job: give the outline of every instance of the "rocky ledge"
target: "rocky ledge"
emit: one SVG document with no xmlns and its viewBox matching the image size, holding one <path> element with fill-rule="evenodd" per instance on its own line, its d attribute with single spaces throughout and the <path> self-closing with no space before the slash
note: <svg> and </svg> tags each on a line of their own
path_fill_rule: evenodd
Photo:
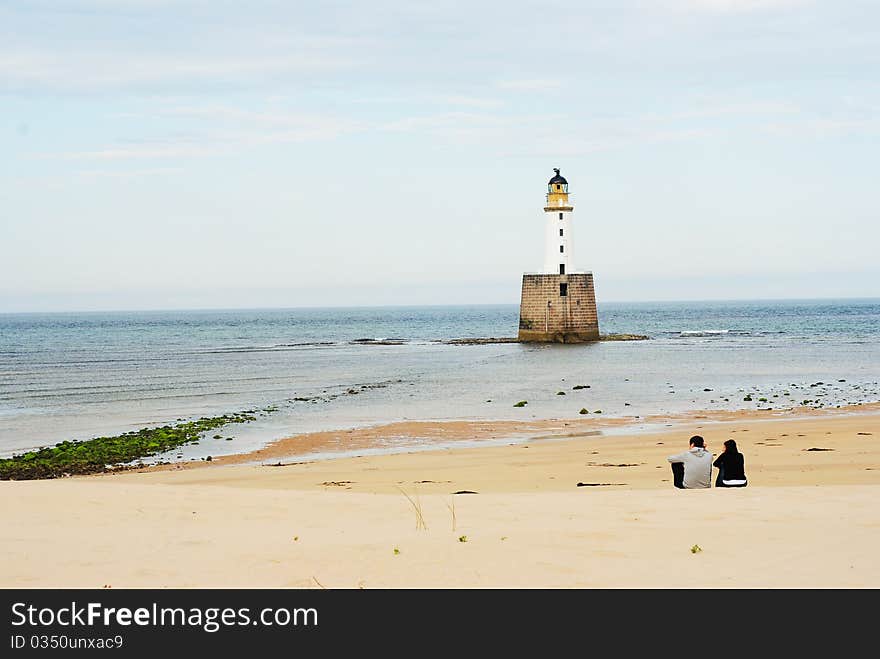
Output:
<svg viewBox="0 0 880 659">
<path fill-rule="evenodd" d="M 498 338 L 493 337 L 489 338 L 464 338 L 441 340 L 435 342 L 450 345 L 478 345 L 508 343 L 519 343 L 520 339 L 513 337 L 502 337 Z M 606 334 L 600 336 L 599 341 L 632 341 L 649 340 L 650 336 L 635 334 Z"/>
</svg>

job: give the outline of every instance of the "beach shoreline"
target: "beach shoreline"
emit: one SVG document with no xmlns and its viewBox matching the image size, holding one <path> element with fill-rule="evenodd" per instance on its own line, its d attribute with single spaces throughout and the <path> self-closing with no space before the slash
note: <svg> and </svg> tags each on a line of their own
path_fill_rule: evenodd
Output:
<svg viewBox="0 0 880 659">
<path fill-rule="evenodd" d="M 243 464 L 209 464 L 208 468 L 155 468 L 40 481 L 5 481 L 0 485 L 11 504 L 0 511 L 0 523 L 12 531 L 0 539 L 6 561 L 0 566 L 0 587 L 291 587 L 296 588 L 469 587 L 880 587 L 880 570 L 874 558 L 880 549 L 876 502 L 880 489 L 880 411 L 862 409 L 859 414 L 820 411 L 806 416 L 768 419 L 766 413 L 744 413 L 725 420 L 698 418 L 642 433 L 611 427 L 615 432 L 567 437 L 537 429 L 529 441 L 319 460 L 280 460 Z M 674 490 L 666 456 L 686 449 L 690 434 L 701 434 L 714 454 L 727 438 L 735 438 L 746 459 L 747 489 Z"/>
<path fill-rule="evenodd" d="M 627 433 L 643 434 L 691 424 L 714 424 L 742 420 L 771 422 L 779 419 L 794 420 L 879 414 L 879 402 L 835 408 L 798 407 L 778 410 L 694 410 L 683 413 L 625 417 L 603 416 L 591 414 L 570 418 L 521 420 L 502 419 L 496 420 L 407 420 L 357 427 L 298 434 L 273 440 L 260 448 L 240 453 L 212 457 L 210 461 L 196 459 L 129 468 L 146 471 L 200 468 L 239 464 L 264 464 L 268 461 L 338 459 L 368 454 L 389 455 L 414 451 L 434 451 L 462 446 L 473 447 L 521 443 L 538 439 L 564 440 L 584 436 Z"/>
</svg>

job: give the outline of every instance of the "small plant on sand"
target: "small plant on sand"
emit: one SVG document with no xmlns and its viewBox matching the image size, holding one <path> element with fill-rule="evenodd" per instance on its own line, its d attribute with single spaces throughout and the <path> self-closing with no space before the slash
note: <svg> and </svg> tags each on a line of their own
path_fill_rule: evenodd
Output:
<svg viewBox="0 0 880 659">
<path fill-rule="evenodd" d="M 451 511 L 452 524 L 452 531 L 455 532 L 456 530 L 456 522 L 455 503 L 455 499 L 454 494 L 451 500 L 451 504 L 446 504 L 447 508 Z"/>
<path fill-rule="evenodd" d="M 690 549 L 691 553 L 694 554 L 698 553 L 703 551 L 701 547 L 697 544 L 694 544 Z"/>
<path fill-rule="evenodd" d="M 523 407 L 527 405 L 527 401 L 523 401 L 520 401 L 514 404 L 513 407 Z"/>
<path fill-rule="evenodd" d="M 403 489 L 398 486 L 398 488 L 411 504 L 416 514 L 416 530 L 427 530 L 427 526 L 423 517 L 419 498 L 417 491 L 415 500 L 412 499 Z"/>
<path fill-rule="evenodd" d="M 469 540 L 468 539 L 466 535 L 463 535 L 458 538 L 459 542 L 464 543 L 465 543 Z"/>
</svg>

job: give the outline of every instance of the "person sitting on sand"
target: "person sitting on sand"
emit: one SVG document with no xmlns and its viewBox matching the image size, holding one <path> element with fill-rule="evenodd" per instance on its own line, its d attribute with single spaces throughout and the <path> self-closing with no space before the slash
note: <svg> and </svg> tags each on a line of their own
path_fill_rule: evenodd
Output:
<svg viewBox="0 0 880 659">
<path fill-rule="evenodd" d="M 673 473 L 673 480 L 675 487 L 682 489 L 690 489 L 711 488 L 712 454 L 705 449 L 704 440 L 701 436 L 692 436 L 689 441 L 689 451 L 667 457 L 671 464 Z"/>
<path fill-rule="evenodd" d="M 724 442 L 725 450 L 713 463 L 719 470 L 715 485 L 717 487 L 745 487 L 747 484 L 747 480 L 744 470 L 744 457 L 737 449 L 736 443 L 732 438 Z"/>
</svg>

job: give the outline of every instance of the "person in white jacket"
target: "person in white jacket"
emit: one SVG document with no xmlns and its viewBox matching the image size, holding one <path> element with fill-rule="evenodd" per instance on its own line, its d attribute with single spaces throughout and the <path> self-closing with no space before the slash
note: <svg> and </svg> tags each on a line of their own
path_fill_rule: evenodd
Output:
<svg viewBox="0 0 880 659">
<path fill-rule="evenodd" d="M 683 489 L 690 489 L 711 488 L 712 455 L 705 447 L 704 439 L 700 436 L 692 436 L 689 441 L 689 451 L 667 457 L 668 461 L 672 463 L 673 479 L 675 487 Z"/>
</svg>

